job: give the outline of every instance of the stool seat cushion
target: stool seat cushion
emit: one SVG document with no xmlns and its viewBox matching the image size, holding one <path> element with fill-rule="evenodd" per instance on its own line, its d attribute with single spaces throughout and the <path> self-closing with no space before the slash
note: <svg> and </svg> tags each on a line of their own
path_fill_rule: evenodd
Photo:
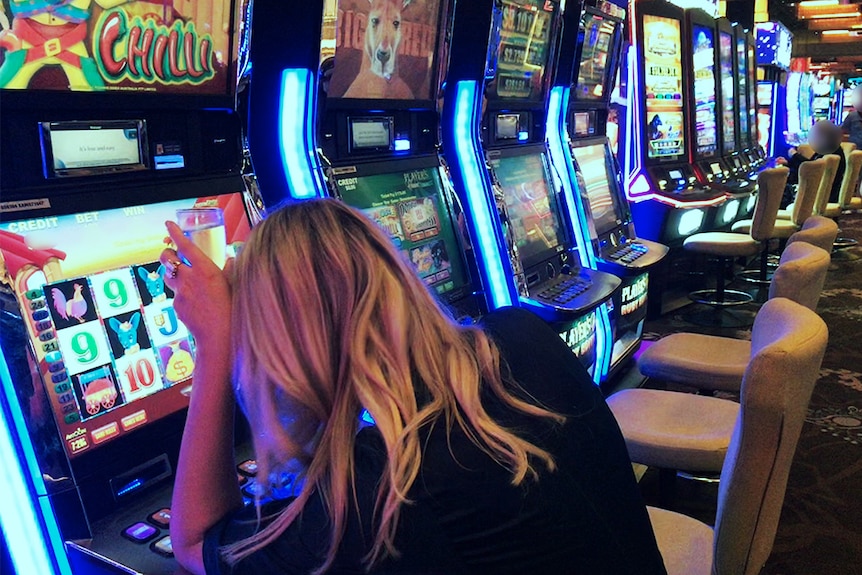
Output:
<svg viewBox="0 0 862 575">
<path fill-rule="evenodd" d="M 862 197 L 852 197 L 847 207 L 851 209 L 862 209 Z"/>
<path fill-rule="evenodd" d="M 822 215 L 826 217 L 833 218 L 839 217 L 842 211 L 840 203 L 834 203 L 830 202 L 826 204 L 826 207 Z"/>
<path fill-rule="evenodd" d="M 714 531 L 709 526 L 688 516 L 655 507 L 647 507 L 648 512 L 658 547 L 663 559 L 668 575 L 711 575 L 714 550 Z"/>
<path fill-rule="evenodd" d="M 793 203 L 786 208 L 787 209 L 782 209 L 778 211 L 777 216 L 777 220 L 792 220 Z"/>
<path fill-rule="evenodd" d="M 676 333 L 663 338 L 653 344 L 642 353 L 638 360 L 638 367 L 643 375 L 655 379 L 683 384 L 699 389 L 729 391 L 739 391 L 745 369 L 750 359 L 751 349 L 751 341 L 692 333 Z"/>
<path fill-rule="evenodd" d="M 759 253 L 761 247 L 760 243 L 752 239 L 749 235 L 741 233 L 719 232 L 698 233 L 688 237 L 684 242 L 684 249 L 695 252 L 710 255 L 725 257 L 737 257 L 750 256 Z"/>
<path fill-rule="evenodd" d="M 627 389 L 610 396 L 607 402 L 619 424 L 632 461 L 636 463 L 662 468 L 720 473 L 739 412 L 739 404 L 732 401 L 701 395 L 645 389 Z"/>
</svg>

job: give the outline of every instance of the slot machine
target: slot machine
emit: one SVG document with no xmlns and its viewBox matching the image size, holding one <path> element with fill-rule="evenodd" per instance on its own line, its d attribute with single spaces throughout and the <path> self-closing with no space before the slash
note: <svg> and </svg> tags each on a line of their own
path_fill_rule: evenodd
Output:
<svg viewBox="0 0 862 575">
<path fill-rule="evenodd" d="M 720 155 L 719 140 L 719 128 L 721 124 L 718 112 L 718 98 L 719 84 L 715 20 L 707 13 L 698 9 L 690 9 L 686 15 L 686 35 L 691 47 L 687 52 L 687 68 L 690 73 L 693 88 L 690 92 L 690 106 L 694 113 L 694 121 L 689 123 L 689 137 L 693 144 L 690 149 L 691 157 L 698 179 L 703 185 L 725 193 L 728 200 L 709 211 L 707 227 L 714 231 L 729 231 L 732 224 L 743 214 L 748 212 L 748 206 L 755 188 L 755 183 L 746 178 L 737 177 L 726 167 Z"/>
<path fill-rule="evenodd" d="M 613 337 L 608 380 L 612 379 L 639 348 L 646 314 L 650 272 L 667 255 L 668 247 L 638 237 L 620 178 L 620 171 L 612 150 L 606 127 L 623 38 L 626 7 L 608 2 L 585 2 L 582 11 L 568 10 L 563 14 L 563 35 L 550 102 L 548 125 L 548 140 L 553 162 L 558 171 L 569 175 L 575 186 L 563 187 L 564 193 L 575 192 L 565 202 L 576 207 L 576 219 L 584 241 L 578 245 L 582 261 L 621 278 L 621 288 L 614 296 L 610 315 Z"/>
<path fill-rule="evenodd" d="M 681 246 L 687 236 L 706 229 L 708 210 L 726 201 L 726 193 L 700 184 L 694 167 L 689 160 L 692 143 L 686 126 L 694 116 L 688 93 L 692 85 L 684 61 L 683 51 L 688 42 L 684 37 L 685 14 L 683 9 L 662 0 L 644 0 L 631 4 L 632 59 L 627 134 L 625 187 L 639 235 L 673 248 Z"/>
<path fill-rule="evenodd" d="M 566 185 L 567 175 L 556 172 L 551 164 L 546 139 L 547 102 L 560 27 L 561 8 L 559 2 L 540 0 L 488 1 L 456 4 L 444 109 L 443 138 L 457 192 L 461 193 L 466 213 L 472 224 L 493 295 L 491 306 L 519 305 L 535 312 L 552 325 L 599 382 L 606 374 L 611 343 L 607 304 L 620 283 L 617 277 L 590 269 L 576 251 L 584 242 L 573 225 L 573 206 L 566 205 L 559 188 Z M 578 6 L 570 4 L 568 9 L 579 10 Z"/>
<path fill-rule="evenodd" d="M 468 322 L 485 314 L 486 307 L 460 205 L 454 193 L 440 144 L 439 98 L 448 56 L 445 35 L 450 22 L 452 3 L 445 0 L 352 2 L 328 0 L 324 5 L 323 45 L 321 66 L 325 97 L 317 130 L 329 195 L 360 209 L 387 231 L 424 281 L 452 310 L 457 319 Z M 381 5 L 394 5 L 400 26 L 389 31 L 394 33 L 391 54 L 382 59 L 379 47 L 375 54 L 368 54 L 369 36 L 385 37 L 387 23 L 382 21 L 378 30 L 368 25 Z"/>
<path fill-rule="evenodd" d="M 750 94 L 751 79 L 749 61 L 749 43 L 750 35 L 739 24 L 734 24 L 734 35 L 735 49 L 734 53 L 736 77 L 737 100 L 739 125 L 739 144 L 738 155 L 741 167 L 741 176 L 756 182 L 757 174 L 752 165 L 750 154 L 752 146 L 752 133 L 754 128 Z"/>
<path fill-rule="evenodd" d="M 223 261 L 240 249 L 263 204 L 245 188 L 241 125 L 234 108 L 237 80 L 238 23 L 244 9 L 235 1 L 158 4 L 136 0 L 109 8 L 47 4 L 33 12 L 12 11 L 5 42 L 16 36 L 19 48 L 0 51 L 0 114 L 2 187 L 0 209 L 0 418 L 0 441 L 7 484 L 14 487 L 14 506 L 4 505 L 0 517 L 18 573 L 80 573 L 109 568 L 114 572 L 163 574 L 177 571 L 169 535 L 171 486 L 195 370 L 195 342 L 176 315 L 159 256 L 165 245 L 165 220 L 175 220 L 178 208 L 221 207 L 225 223 L 207 229 L 211 257 Z"/>
</svg>

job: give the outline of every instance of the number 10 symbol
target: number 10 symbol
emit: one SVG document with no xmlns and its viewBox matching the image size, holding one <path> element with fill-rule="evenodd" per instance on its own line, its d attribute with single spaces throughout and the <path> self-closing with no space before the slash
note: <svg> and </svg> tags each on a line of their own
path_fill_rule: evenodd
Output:
<svg viewBox="0 0 862 575">
<path fill-rule="evenodd" d="M 141 387 L 149 387 L 155 382 L 155 372 L 151 363 L 145 359 L 139 359 L 134 366 L 129 366 L 124 372 L 130 383 L 130 391 L 134 393 L 138 391 Z"/>
</svg>

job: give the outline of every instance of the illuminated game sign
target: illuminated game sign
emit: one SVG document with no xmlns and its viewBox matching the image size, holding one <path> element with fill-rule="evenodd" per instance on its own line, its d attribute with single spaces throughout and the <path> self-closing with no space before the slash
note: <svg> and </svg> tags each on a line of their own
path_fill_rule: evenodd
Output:
<svg viewBox="0 0 862 575">
<path fill-rule="evenodd" d="M 633 280 L 622 286 L 621 295 L 620 316 L 628 316 L 643 308 L 646 302 L 648 291 L 648 273 L 644 273 Z"/>
<path fill-rule="evenodd" d="M 735 94 L 733 60 L 733 39 L 731 34 L 719 32 L 719 59 L 721 76 L 722 118 L 723 153 L 733 152 L 736 148 L 735 123 Z"/>
<path fill-rule="evenodd" d="M 597 340 L 596 329 L 596 313 L 590 313 L 568 325 L 562 330 L 558 329 L 558 334 L 570 349 L 575 356 L 585 365 L 589 366 L 594 364 L 596 357 L 596 344 Z"/>
<path fill-rule="evenodd" d="M 446 293 L 467 283 L 467 274 L 460 254 L 460 250 L 439 177 L 434 168 L 425 168 L 411 171 L 364 176 L 338 176 L 335 181 L 339 194 L 345 202 L 363 211 L 389 234 L 394 243 L 411 263 L 425 282 L 439 293 Z"/>
<path fill-rule="evenodd" d="M 199 206 L 219 206 L 225 211 L 225 234 L 231 250 L 246 239 L 250 228 L 242 197 L 239 193 L 205 198 L 194 198 L 156 204 L 0 223 L 0 263 L 1 281 L 18 294 L 39 372 L 70 458 L 187 406 L 194 366 L 195 344 L 173 309 L 173 293 L 165 284 L 166 269 L 157 259 L 165 245 L 164 221 L 175 220 L 177 209 Z"/>
<path fill-rule="evenodd" d="M 543 84 L 551 43 L 551 29 L 556 3 L 544 0 L 502 0 L 502 19 L 497 57 L 497 66 L 495 78 L 487 87 L 488 98 L 537 100 L 543 98 Z"/>
<path fill-rule="evenodd" d="M 608 81 L 610 51 L 615 31 L 617 26 L 616 22 L 605 17 L 587 12 L 583 16 L 581 27 L 584 39 L 578 75 L 577 83 L 572 86 L 572 97 L 587 100 L 598 100 L 606 97 L 605 91 Z"/>
<path fill-rule="evenodd" d="M 3 16 L 8 25 L 0 41 L 0 88 L 75 91 L 134 91 L 159 93 L 226 94 L 231 92 L 232 48 L 231 44 L 232 4 L 229 0 L 172 2 L 83 0 L 41 1 L 11 0 L 2 4 L 9 9 Z"/>
<path fill-rule="evenodd" d="M 717 141 L 718 136 L 717 131 L 716 89 L 714 32 L 711 28 L 695 24 L 692 26 L 694 87 L 696 134 L 695 152 L 699 156 L 709 156 L 714 155 L 718 148 Z"/>
<path fill-rule="evenodd" d="M 756 38 L 757 64 L 763 66 L 774 66 L 786 70 L 790 67 L 792 48 L 792 34 L 781 22 L 764 22 L 756 24 Z"/>
<path fill-rule="evenodd" d="M 407 100 L 430 100 L 436 79 L 434 65 L 441 5 L 441 0 L 325 0 L 321 54 L 323 60 L 334 56 L 334 65 L 327 95 L 332 98 Z"/>
<path fill-rule="evenodd" d="M 646 101 L 646 131 L 648 146 L 648 158 L 676 159 L 684 154 L 684 121 L 682 91 L 681 35 L 679 20 L 651 15 L 643 15 L 644 39 L 644 81 Z"/>
</svg>

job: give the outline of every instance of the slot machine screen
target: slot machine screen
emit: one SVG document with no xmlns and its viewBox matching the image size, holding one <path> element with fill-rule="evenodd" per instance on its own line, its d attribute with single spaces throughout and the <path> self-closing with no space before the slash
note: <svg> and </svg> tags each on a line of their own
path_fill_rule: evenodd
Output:
<svg viewBox="0 0 862 575">
<path fill-rule="evenodd" d="M 513 227 L 514 236 L 524 267 L 530 267 L 564 249 L 560 215 L 556 200 L 551 191 L 550 180 L 543 153 L 497 157 L 489 161 L 495 176 L 503 190 L 510 220 Z"/>
<path fill-rule="evenodd" d="M 192 96 L 233 94 L 236 80 L 236 38 L 234 33 L 239 15 L 235 13 L 239 3 L 231 0 L 188 0 L 181 2 L 153 2 L 146 0 L 131 0 L 127 2 L 48 2 L 29 15 L 17 1 L 3 3 L 0 12 L 4 12 L 7 31 L 20 42 L 45 46 L 42 57 L 38 56 L 36 48 L 7 50 L 0 88 L 15 90 L 50 90 L 54 91 L 174 94 Z M 47 15 L 54 22 L 47 26 L 40 21 Z"/>
<path fill-rule="evenodd" d="M 731 33 L 719 32 L 719 59 L 721 78 L 722 116 L 722 149 L 724 153 L 733 152 L 737 146 L 735 131 L 735 92 L 733 58 L 733 38 Z"/>
<path fill-rule="evenodd" d="M 614 41 L 614 37 L 617 27 L 616 22 L 600 15 L 585 12 L 581 24 L 581 33 L 583 37 L 583 45 L 578 74 L 577 82 L 572 88 L 572 98 L 583 100 L 600 100 L 605 99 L 610 95 L 606 93 L 610 78 L 610 54 Z"/>
<path fill-rule="evenodd" d="M 0 258 L 27 312 L 26 322 L 39 369 L 69 458 L 94 450 L 138 427 L 146 426 L 187 407 L 195 366 L 195 343 L 173 309 L 173 293 L 164 281 L 166 270 L 158 261 L 166 234 L 163 222 L 176 219 L 177 209 L 218 206 L 224 210 L 225 225 L 212 232 L 227 257 L 249 236 L 250 224 L 241 193 L 189 199 L 153 204 L 0 223 Z"/>
<path fill-rule="evenodd" d="M 763 81 L 758 83 L 757 88 L 757 106 L 771 106 L 773 98 L 773 82 Z"/>
<path fill-rule="evenodd" d="M 432 100 L 436 86 L 436 57 L 443 0 L 429 0 L 409 2 L 370 2 L 366 0 L 324 0 L 321 47 L 321 60 L 334 57 L 334 65 L 328 88 L 328 97 L 338 99 L 406 100 Z"/>
<path fill-rule="evenodd" d="M 717 128 L 715 55 L 714 36 L 713 29 L 695 23 L 692 27 L 694 87 L 696 138 L 696 154 L 701 157 L 714 155 L 717 151 L 717 141 L 718 137 Z"/>
<path fill-rule="evenodd" d="M 681 33 L 681 22 L 676 19 L 644 14 L 643 20 L 644 40 L 644 81 L 646 101 L 645 133 L 647 138 L 648 158 L 669 160 L 678 159 L 685 154 L 685 135 L 682 88 Z"/>
<path fill-rule="evenodd" d="M 587 196 L 596 232 L 600 235 L 610 231 L 621 225 L 626 217 L 613 190 L 611 181 L 615 176 L 611 168 L 612 164 L 608 148 L 605 144 L 595 144 L 572 148 L 580 173 L 583 178 Z"/>
<path fill-rule="evenodd" d="M 738 75 L 738 80 L 737 84 L 738 92 L 738 106 L 740 111 L 738 116 L 740 129 L 739 136 L 741 147 L 747 147 L 749 143 L 749 121 L 747 89 L 748 77 L 748 72 L 746 60 L 747 54 L 747 46 L 744 36 L 737 39 L 736 45 L 737 49 Z"/>
<path fill-rule="evenodd" d="M 458 231 L 456 220 L 451 212 L 437 168 L 428 167 L 419 169 L 371 175 L 339 177 L 334 180 L 340 197 L 348 204 L 361 210 L 389 234 L 396 246 L 413 265 L 419 275 L 429 287 L 442 296 L 470 284 L 457 235 Z"/>
<path fill-rule="evenodd" d="M 502 16 L 497 53 L 497 64 L 494 79 L 488 86 L 486 91 L 489 97 L 504 100 L 541 100 L 544 96 L 544 81 L 551 50 L 551 30 L 557 3 L 544 0 L 501 0 Z"/>
</svg>

